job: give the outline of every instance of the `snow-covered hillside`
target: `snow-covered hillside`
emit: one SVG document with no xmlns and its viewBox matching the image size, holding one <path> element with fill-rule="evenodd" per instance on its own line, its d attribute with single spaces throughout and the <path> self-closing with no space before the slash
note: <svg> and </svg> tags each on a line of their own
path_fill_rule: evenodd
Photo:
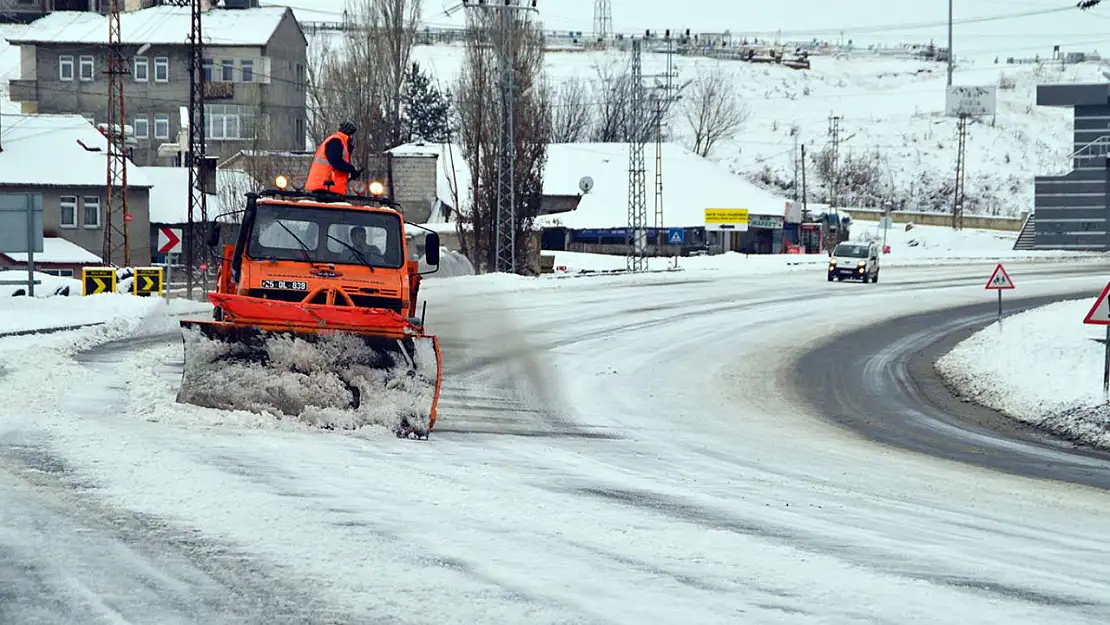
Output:
<svg viewBox="0 0 1110 625">
<path fill-rule="evenodd" d="M 739 136 L 718 146 L 710 156 L 760 183 L 783 186 L 793 184 L 796 155 L 793 131 L 812 156 L 828 145 L 829 115 L 841 116 L 841 158 L 874 155 L 880 165 L 879 187 L 893 186 L 898 196 L 907 200 L 907 210 L 949 205 L 956 158 L 956 121 L 943 116 L 946 76 L 943 64 L 862 55 L 845 59 L 816 57 L 811 70 L 799 71 L 780 66 L 718 61 L 733 78 L 752 115 Z M 1005 84 L 998 92 L 998 115 L 992 119 L 975 120 L 969 125 L 967 183 L 969 212 L 1015 216 L 1033 207 L 1033 176 L 1066 172 L 1071 148 L 1071 110 L 1035 106 L 1036 84 L 1048 82 L 1101 82 L 1098 64 L 1062 66 L 995 65 L 992 58 L 966 63 L 955 74 L 955 84 Z M 596 68 L 627 63 L 627 55 L 616 52 L 548 52 L 547 73 L 554 82 L 573 77 L 597 79 Z M 445 85 L 454 86 L 462 60 L 461 49 L 447 46 L 419 46 L 414 56 Z M 690 79 L 716 61 L 704 58 L 676 58 L 680 81 Z M 665 72 L 665 55 L 645 54 L 643 74 Z M 819 197 L 823 190 L 810 162 L 808 174 L 809 192 Z M 690 132 L 681 114 L 675 116 L 673 130 L 680 139 Z"/>
</svg>

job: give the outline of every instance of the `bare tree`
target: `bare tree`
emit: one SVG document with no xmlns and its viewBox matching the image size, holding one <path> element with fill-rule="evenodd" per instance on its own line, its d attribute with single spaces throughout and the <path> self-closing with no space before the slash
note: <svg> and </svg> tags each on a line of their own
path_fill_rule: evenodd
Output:
<svg viewBox="0 0 1110 625">
<path fill-rule="evenodd" d="M 750 116 L 750 109 L 742 102 L 735 84 L 730 76 L 717 63 L 707 72 L 699 71 L 697 77 L 690 83 L 690 93 L 684 97 L 683 112 L 693 134 L 691 150 L 706 158 L 719 141 L 734 138 Z"/>
<path fill-rule="evenodd" d="M 591 91 L 587 83 L 577 78 L 572 78 L 562 82 L 558 87 L 550 90 L 549 98 L 551 110 L 551 143 L 574 143 L 584 141 L 589 138 L 593 128 L 594 121 L 593 108 L 590 103 Z"/>
<path fill-rule="evenodd" d="M 627 64 L 620 65 L 614 60 L 605 65 L 595 64 L 594 68 L 600 87 L 596 95 L 598 99 L 597 108 L 597 121 L 593 133 L 593 140 L 602 143 L 615 143 L 626 142 L 630 136 L 629 123 L 632 116 L 632 89 L 631 73 Z"/>
<path fill-rule="evenodd" d="M 471 171 L 473 196 L 462 201 L 469 207 L 461 212 L 458 227 L 463 252 L 479 272 L 491 271 L 495 266 L 496 240 L 498 137 L 500 100 L 498 78 L 497 52 L 502 34 L 500 14 L 492 11 L 474 11 L 467 15 L 467 37 L 466 56 L 456 89 L 457 126 L 464 159 Z M 551 114 L 545 91 L 539 83 L 544 57 L 544 35 L 538 25 L 513 12 L 511 21 L 512 35 L 516 50 L 513 66 L 516 92 L 514 115 L 516 153 L 514 185 L 516 198 L 516 246 L 518 259 L 530 258 L 533 251 L 532 224 L 542 202 L 542 183 L 550 132 Z M 519 262 L 518 271 L 527 273 L 534 270 L 529 263 Z"/>
<path fill-rule="evenodd" d="M 315 143 L 319 143 L 345 119 L 353 120 L 360 129 L 352 150 L 354 162 L 367 162 L 370 155 L 378 154 L 400 143 L 403 131 L 402 110 L 406 74 L 411 62 L 423 0 L 349 0 L 344 20 L 345 30 L 338 45 L 324 43 L 313 53 L 308 69 L 310 118 L 309 133 Z"/>
</svg>

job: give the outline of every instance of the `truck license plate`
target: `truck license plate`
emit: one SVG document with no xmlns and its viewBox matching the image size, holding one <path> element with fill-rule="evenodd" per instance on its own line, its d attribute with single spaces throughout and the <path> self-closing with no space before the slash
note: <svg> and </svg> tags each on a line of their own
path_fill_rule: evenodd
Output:
<svg viewBox="0 0 1110 625">
<path fill-rule="evenodd" d="M 261 280 L 261 287 L 265 289 L 299 290 L 307 290 L 308 288 L 307 282 L 299 281 L 275 280 Z"/>
</svg>

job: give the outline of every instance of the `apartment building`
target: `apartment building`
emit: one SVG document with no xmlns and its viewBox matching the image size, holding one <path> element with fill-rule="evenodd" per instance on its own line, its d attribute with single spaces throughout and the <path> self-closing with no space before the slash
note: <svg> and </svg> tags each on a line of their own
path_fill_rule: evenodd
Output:
<svg viewBox="0 0 1110 625">
<path fill-rule="evenodd" d="M 258 7 L 255 0 L 224 0 L 224 7 L 207 9 L 202 19 L 204 46 L 206 152 L 223 160 L 243 149 L 303 149 L 306 141 L 307 40 L 291 9 L 284 7 Z M 139 165 L 175 165 L 176 155 L 158 149 L 160 145 L 176 142 L 189 96 L 189 53 L 190 12 L 186 7 L 156 6 L 121 14 L 122 51 L 130 66 L 130 74 L 124 77 L 125 115 L 136 139 L 132 160 Z M 21 34 L 8 37 L 8 43 L 21 49 L 20 77 L 10 81 L 10 100 L 21 105 L 22 113 L 78 113 L 96 124 L 107 121 L 107 22 L 103 14 L 60 10 L 31 23 Z"/>
</svg>

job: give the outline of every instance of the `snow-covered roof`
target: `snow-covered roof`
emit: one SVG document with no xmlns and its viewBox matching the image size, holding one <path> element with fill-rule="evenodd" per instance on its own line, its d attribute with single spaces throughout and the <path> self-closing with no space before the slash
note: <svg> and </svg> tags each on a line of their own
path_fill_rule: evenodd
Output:
<svg viewBox="0 0 1110 625">
<path fill-rule="evenodd" d="M 246 9 L 212 9 L 202 16 L 203 39 L 206 44 L 216 46 L 265 46 L 290 8 L 284 7 L 262 7 Z M 107 40 L 108 30 L 105 16 L 92 12 L 57 11 L 32 22 L 21 34 L 7 39 L 12 45 L 50 43 L 104 44 Z M 158 45 L 187 43 L 191 26 L 190 9 L 185 7 L 158 6 L 120 14 L 120 30 L 122 43 L 136 45 L 148 43 Z"/>
<path fill-rule="evenodd" d="M 65 264 L 98 264 L 103 261 L 99 256 L 65 239 L 58 237 L 43 237 L 43 251 L 34 253 L 34 263 Z M 28 253 L 14 253 L 3 253 L 13 261 L 19 263 L 26 263 L 28 259 Z"/>
<path fill-rule="evenodd" d="M 143 167 L 142 172 L 152 184 L 150 191 L 150 224 L 179 224 L 188 222 L 188 181 L 189 169 L 181 167 Z M 223 206 L 224 202 L 240 197 L 255 186 L 249 175 L 242 171 L 228 170 L 217 170 L 217 185 L 218 195 L 209 194 L 206 199 L 208 216 L 211 220 L 225 210 L 231 210 L 242 206 Z"/>
<path fill-rule="evenodd" d="M 629 144 L 624 143 L 549 144 L 544 177 L 544 195 L 580 195 L 579 182 L 583 176 L 590 176 L 595 183 L 590 192 L 583 195 L 577 210 L 537 218 L 537 223 L 578 229 L 627 227 L 628 206 L 628 170 Z M 662 152 L 664 184 L 664 227 L 694 227 L 704 223 L 704 209 L 709 208 L 746 208 L 753 214 L 784 216 L 787 199 L 764 190 L 713 161 L 701 157 L 678 144 L 666 143 Z M 470 187 L 469 170 L 463 158 L 461 146 L 442 144 L 406 144 L 390 150 L 396 155 L 435 155 L 440 157 L 437 169 L 437 195 L 441 201 L 452 206 L 456 204 L 452 190 L 456 185 L 463 213 L 469 205 Z M 652 188 L 655 174 L 654 157 L 650 156 L 645 159 L 645 180 L 649 214 L 654 212 Z"/>
<path fill-rule="evenodd" d="M 107 140 L 85 117 L 70 114 L 50 115 L 20 115 L 2 114 L 0 118 L 0 185 L 20 185 L 66 187 L 79 186 L 104 186 L 106 182 L 106 160 Z M 149 187 L 139 168 L 128 164 L 128 187 Z"/>
</svg>

